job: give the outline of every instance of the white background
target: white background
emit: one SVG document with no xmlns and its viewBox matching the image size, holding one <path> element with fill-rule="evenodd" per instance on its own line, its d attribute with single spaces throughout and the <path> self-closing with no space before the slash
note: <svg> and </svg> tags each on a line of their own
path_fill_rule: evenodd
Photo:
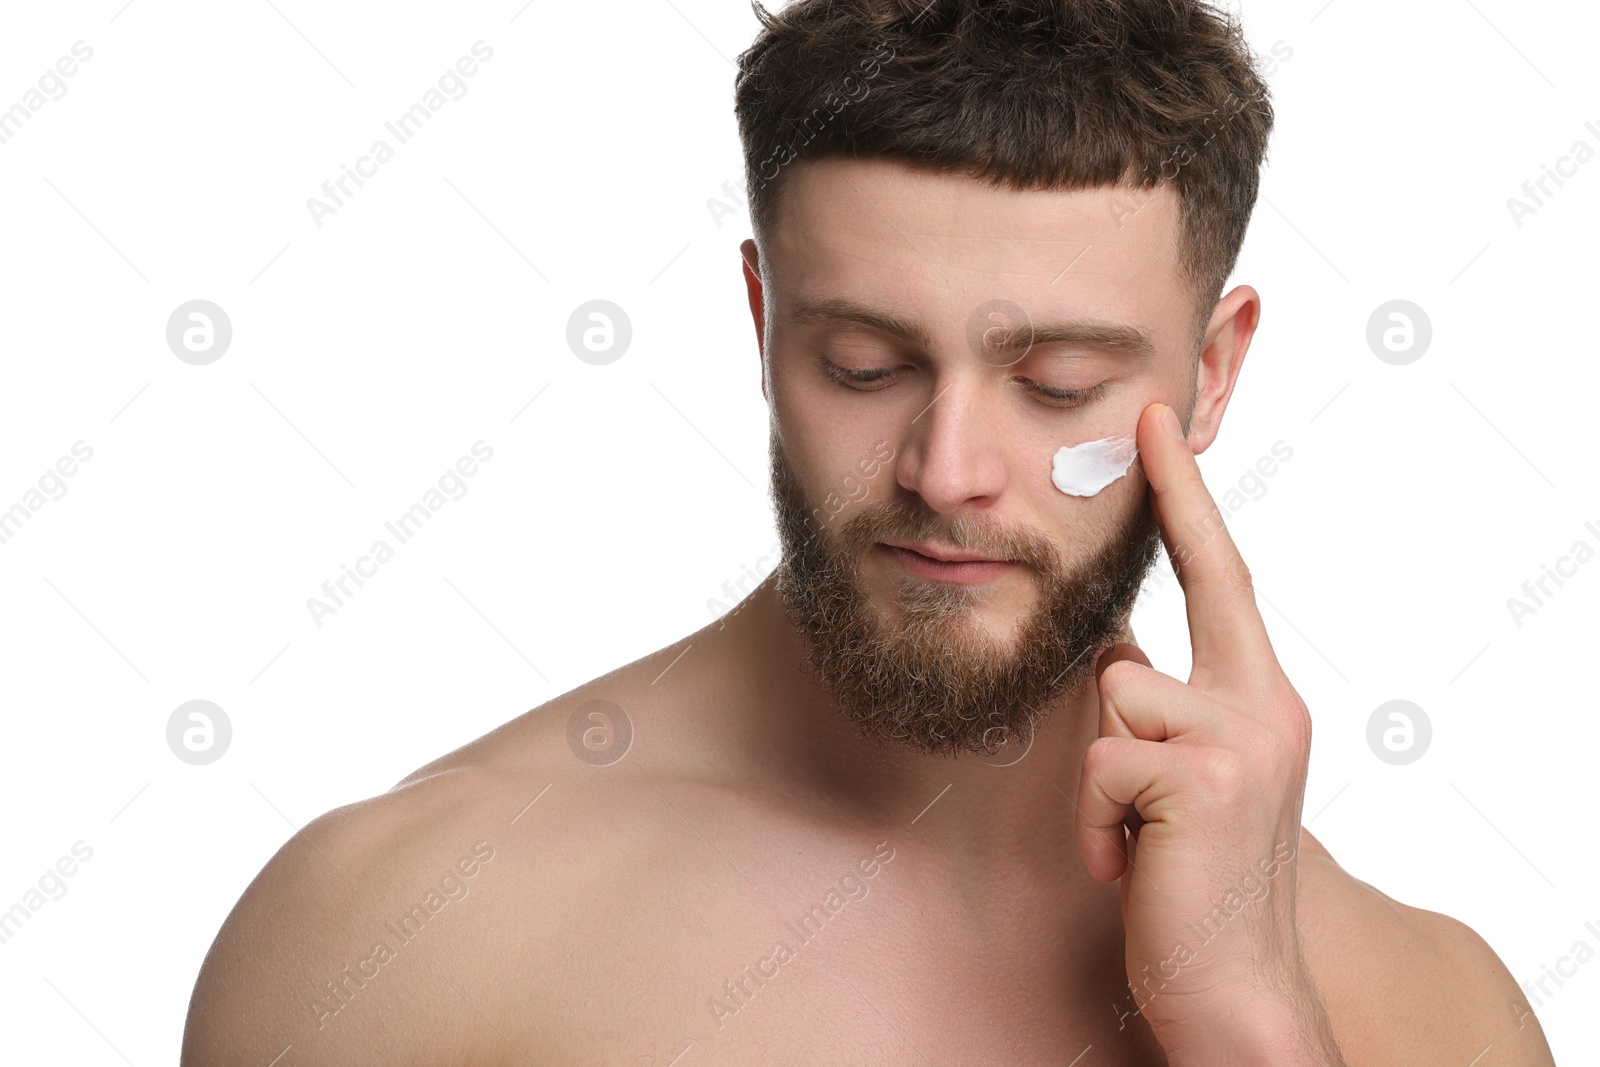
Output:
<svg viewBox="0 0 1600 1067">
<path fill-rule="evenodd" d="M 736 247 L 749 230 L 742 209 L 716 222 L 706 202 L 743 177 L 732 111 L 733 61 L 757 27 L 741 0 L 319 5 L 293 0 L 5 5 L 0 20 L 0 109 L 12 106 L 80 39 L 94 54 L 1 148 L 0 510 L 17 503 L 81 439 L 94 454 L 0 549 L 0 651 L 6 693 L 0 910 L 18 902 L 77 840 L 94 853 L 0 950 L 3 1058 L 144 1066 L 175 1061 L 187 1000 L 204 951 L 247 882 L 294 829 L 327 809 L 384 791 L 414 768 L 568 689 L 709 622 L 708 601 L 774 543 L 766 486 L 766 417 Z M 1600 150 L 1594 7 L 1487 0 L 1251 2 L 1242 11 L 1255 50 L 1293 49 L 1270 76 L 1279 123 L 1237 279 L 1261 290 L 1265 315 L 1221 434 L 1201 465 L 1218 495 L 1282 440 L 1294 454 L 1228 522 L 1253 570 L 1277 652 L 1316 718 L 1305 819 L 1346 869 L 1404 902 L 1459 917 L 1487 937 L 1519 980 L 1537 979 L 1583 940 L 1600 949 L 1600 868 L 1594 852 L 1595 660 L 1600 560 L 1587 563 L 1518 627 L 1506 602 L 1581 539 L 1600 549 L 1593 399 L 1600 390 L 1594 323 L 1600 159 L 1586 164 L 1518 227 L 1505 202 L 1581 139 Z M 319 629 L 305 606 L 480 438 L 495 452 L 429 525 Z M 481 38 L 495 52 L 452 100 L 319 229 L 305 206 Z M 1581 1062 L 1598 1047 L 1599 961 L 1584 964 L 1538 1008 L 1560 1062 Z M 579 362 L 564 341 L 569 314 L 596 297 L 617 302 L 633 322 L 632 346 L 608 367 Z M 232 347 L 208 367 L 179 362 L 164 339 L 172 310 L 195 298 L 216 301 L 232 320 Z M 167 749 L 167 718 L 189 699 L 214 700 L 232 720 L 232 745 L 217 763 L 191 767 Z M 1389 299 L 1413 300 L 1432 320 L 1431 348 L 1405 367 L 1379 361 L 1365 342 L 1368 316 Z M 1365 739 L 1373 709 L 1397 697 L 1423 707 L 1434 731 L 1426 756 L 1404 767 L 1379 761 Z M 1159 666 L 1183 677 L 1188 661 L 1180 591 L 1170 578 L 1142 600 L 1133 624 Z"/>
</svg>

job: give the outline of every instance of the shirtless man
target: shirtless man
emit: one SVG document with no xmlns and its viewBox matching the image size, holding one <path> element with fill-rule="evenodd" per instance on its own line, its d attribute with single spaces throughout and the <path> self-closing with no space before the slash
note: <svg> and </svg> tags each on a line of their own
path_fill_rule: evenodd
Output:
<svg viewBox="0 0 1600 1067">
<path fill-rule="evenodd" d="M 1221 294 L 1245 232 L 1272 118 L 1264 90 L 1230 25 L 1189 0 L 804 0 L 772 18 L 742 63 L 737 95 L 756 237 L 742 251 L 772 428 L 771 471 L 784 562 L 726 617 L 655 653 L 563 695 L 419 770 L 386 794 L 326 814 L 292 837 L 246 890 L 204 963 L 190 1009 L 182 1060 L 189 1067 L 416 1065 L 1248 1065 L 1528 1067 L 1553 1063 L 1540 1027 L 1493 949 L 1460 921 L 1401 904 L 1346 873 L 1300 825 L 1311 717 L 1275 658 L 1240 557 L 1193 459 L 1214 441 L 1260 315 L 1260 295 L 1246 284 Z M 1194 657 L 1187 682 L 1153 670 L 1126 624 L 1137 592 L 1163 540 L 1184 592 Z M 1058 448 L 1133 434 L 1139 456 L 1100 490 L 1052 483 Z"/>
</svg>

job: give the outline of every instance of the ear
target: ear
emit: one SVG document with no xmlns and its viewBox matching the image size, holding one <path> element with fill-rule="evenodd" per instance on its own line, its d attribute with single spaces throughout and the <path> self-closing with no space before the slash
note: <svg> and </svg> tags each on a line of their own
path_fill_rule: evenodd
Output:
<svg viewBox="0 0 1600 1067">
<path fill-rule="evenodd" d="M 761 382 L 763 397 L 769 400 L 765 362 L 765 342 L 763 292 L 759 252 L 754 239 L 747 239 L 740 246 L 743 259 L 743 271 L 747 289 L 747 297 L 757 336 L 759 357 L 761 362 Z"/>
<path fill-rule="evenodd" d="M 1219 301 L 1207 327 L 1196 370 L 1195 395 L 1187 430 L 1187 439 L 1195 455 L 1204 452 L 1215 440 L 1224 412 L 1232 393 L 1260 317 L 1260 296 L 1251 286 L 1241 285 L 1232 290 Z"/>
</svg>

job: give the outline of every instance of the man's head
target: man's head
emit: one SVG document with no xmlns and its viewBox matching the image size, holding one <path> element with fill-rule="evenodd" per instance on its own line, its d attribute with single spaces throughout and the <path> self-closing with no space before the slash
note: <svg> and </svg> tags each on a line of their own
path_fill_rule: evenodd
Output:
<svg viewBox="0 0 1600 1067">
<path fill-rule="evenodd" d="M 737 100 L 757 241 L 745 243 L 746 280 L 763 356 L 763 389 L 771 405 L 773 485 L 785 555 L 779 585 L 820 678 L 865 731 L 935 753 L 982 749 L 1028 736 L 1050 700 L 1090 678 L 1097 654 L 1120 634 L 1160 539 L 1138 466 L 1095 497 L 1068 497 L 1051 484 L 1051 458 L 1059 447 L 1132 432 L 1142 409 L 1159 400 L 1180 411 L 1195 452 L 1213 440 L 1255 324 L 1259 301 L 1249 286 L 1217 298 L 1242 244 L 1272 117 L 1236 27 L 1187 0 L 801 0 L 774 17 L 742 60 Z M 950 567 L 929 562 L 927 554 L 1010 561 Z"/>
</svg>

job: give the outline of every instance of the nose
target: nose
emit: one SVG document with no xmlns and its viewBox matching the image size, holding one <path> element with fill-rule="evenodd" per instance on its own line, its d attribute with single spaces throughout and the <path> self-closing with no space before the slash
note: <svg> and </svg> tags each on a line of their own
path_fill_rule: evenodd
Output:
<svg viewBox="0 0 1600 1067">
<path fill-rule="evenodd" d="M 996 421 L 986 409 L 973 384 L 950 380 L 938 383 L 930 403 L 912 420 L 896 472 L 898 484 L 919 495 L 930 508 L 944 515 L 966 508 L 991 506 L 1000 496 L 1009 479 L 1002 451 L 993 435 Z"/>
</svg>

